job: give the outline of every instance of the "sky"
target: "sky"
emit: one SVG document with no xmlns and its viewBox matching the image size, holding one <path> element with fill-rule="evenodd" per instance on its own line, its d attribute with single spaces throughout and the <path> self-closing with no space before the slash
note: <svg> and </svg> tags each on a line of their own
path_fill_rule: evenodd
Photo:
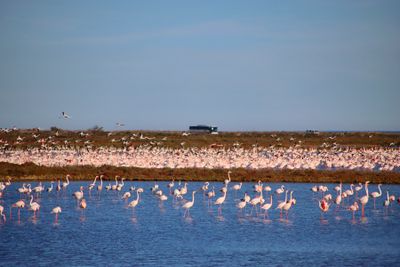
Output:
<svg viewBox="0 0 400 267">
<path fill-rule="evenodd" d="M 218 126 L 220 131 L 301 131 L 307 129 L 357 131 L 400 131 L 400 1 L 360 1 L 126 1 L 0 1 L 0 128 L 10 127 L 27 128 L 39 127 L 45 129 L 55 126 L 66 129 L 87 129 L 97 125 L 114 131 L 117 122 L 125 123 L 124 129 L 159 130 L 186 130 L 191 125 L 204 124 Z M 70 115 L 70 119 L 59 119 L 62 110 Z"/>
</svg>

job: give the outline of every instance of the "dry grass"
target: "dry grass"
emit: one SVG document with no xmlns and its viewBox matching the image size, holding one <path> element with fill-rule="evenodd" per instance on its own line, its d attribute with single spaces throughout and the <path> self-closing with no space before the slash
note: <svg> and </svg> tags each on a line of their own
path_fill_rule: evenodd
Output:
<svg viewBox="0 0 400 267">
<path fill-rule="evenodd" d="M 127 178 L 127 180 L 170 180 L 174 177 L 176 180 L 197 181 L 223 181 L 227 176 L 227 170 L 221 169 L 151 169 L 104 166 L 98 168 L 91 166 L 55 167 L 46 167 L 38 166 L 32 163 L 20 165 L 5 163 L 0 163 L 0 176 L 4 181 L 7 176 L 11 177 L 15 180 L 52 180 L 64 178 L 66 174 L 70 174 L 74 180 L 92 180 L 95 175 L 104 174 L 111 181 L 116 174 Z M 231 176 L 233 181 L 244 181 L 248 182 L 261 180 L 264 182 L 294 182 L 327 183 L 337 183 L 341 181 L 347 183 L 364 182 L 368 180 L 374 183 L 400 184 L 400 173 L 388 172 L 344 171 L 326 171 L 304 170 L 274 170 L 270 169 L 252 170 L 240 168 L 242 169 L 232 169 L 232 175 Z"/>
</svg>

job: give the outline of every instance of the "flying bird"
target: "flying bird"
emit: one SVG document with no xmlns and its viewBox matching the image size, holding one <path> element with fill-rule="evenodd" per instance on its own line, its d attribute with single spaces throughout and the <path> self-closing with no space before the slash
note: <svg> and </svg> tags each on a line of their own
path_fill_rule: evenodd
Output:
<svg viewBox="0 0 400 267">
<path fill-rule="evenodd" d="M 64 112 L 61 112 L 61 116 L 58 118 L 70 119 L 71 117 L 71 116 Z"/>
</svg>

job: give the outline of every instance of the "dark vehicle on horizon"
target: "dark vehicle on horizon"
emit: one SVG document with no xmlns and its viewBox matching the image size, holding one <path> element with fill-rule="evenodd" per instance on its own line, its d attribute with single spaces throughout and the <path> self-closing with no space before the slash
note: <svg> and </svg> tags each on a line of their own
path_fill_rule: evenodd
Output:
<svg viewBox="0 0 400 267">
<path fill-rule="evenodd" d="M 202 125 L 199 125 L 195 126 L 191 126 L 189 127 L 189 131 L 193 133 L 203 133 L 218 134 L 218 127 L 212 126 Z"/>
</svg>

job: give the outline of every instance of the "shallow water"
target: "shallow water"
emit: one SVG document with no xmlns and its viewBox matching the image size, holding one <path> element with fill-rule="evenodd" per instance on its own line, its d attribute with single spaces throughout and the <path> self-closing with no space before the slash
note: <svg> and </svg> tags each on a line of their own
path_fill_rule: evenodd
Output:
<svg viewBox="0 0 400 267">
<path fill-rule="evenodd" d="M 9 218 L 9 206 L 20 198 L 19 194 L 14 190 L 22 185 L 15 182 L 4 191 L 0 204 L 6 207 L 7 222 L 0 222 L 0 266 L 65 265 L 72 266 L 97 265 L 139 266 L 144 265 L 162 266 L 166 265 L 197 266 L 255 265 L 283 266 L 287 265 L 308 266 L 313 265 L 323 266 L 398 265 L 400 261 L 400 205 L 395 201 L 386 213 L 382 205 L 384 196 L 377 200 L 377 207 L 374 211 L 372 198 L 366 206 L 366 219 L 361 219 L 358 212 L 354 221 L 350 212 L 344 209 L 334 212 L 334 203 L 328 213 L 321 216 L 317 201 L 310 190 L 312 184 L 285 184 L 286 188 L 293 190 L 297 203 L 290 211 L 288 219 L 280 219 L 278 210 L 270 210 L 268 219 L 248 215 L 251 209 L 247 206 L 244 214 L 240 214 L 235 206 L 238 198 L 242 196 L 244 191 L 252 192 L 252 183 L 245 183 L 236 198 L 234 192 L 230 189 L 220 217 L 215 206 L 209 208 L 200 191 L 195 196 L 195 203 L 188 218 L 183 218 L 182 203 L 173 201 L 171 196 L 162 205 L 149 190 L 154 182 L 126 182 L 122 192 L 103 190 L 100 195 L 94 189 L 90 196 L 85 192 L 88 208 L 83 212 L 77 208 L 77 201 L 71 196 L 72 192 L 78 191 L 80 185 L 87 186 L 90 182 L 72 182 L 66 192 L 44 192 L 37 200 L 41 206 L 37 219 L 33 219 L 33 211 L 21 210 L 20 222 L 15 208 L 12 219 Z M 127 208 L 127 202 L 121 199 L 122 194 L 132 185 L 143 187 L 145 191 L 139 204 L 134 210 Z M 400 195 L 400 185 L 383 185 L 383 195 L 388 188 L 391 194 Z M 49 213 L 57 204 L 63 208 L 57 223 L 54 222 L 54 215 Z M 189 200 L 191 191 L 199 188 L 203 183 L 188 183 L 189 192 L 185 198 Z M 166 182 L 159 182 L 160 188 L 167 193 Z M 370 192 L 377 191 L 376 185 L 370 185 Z M 269 184 L 274 190 L 281 184 Z M 212 183 L 215 187 L 220 188 L 222 183 Z M 332 194 L 334 185 L 328 185 Z M 137 197 L 134 193 L 131 200 Z M 274 208 L 277 201 L 274 197 Z M 217 198 L 221 194 L 217 191 Z"/>
</svg>

